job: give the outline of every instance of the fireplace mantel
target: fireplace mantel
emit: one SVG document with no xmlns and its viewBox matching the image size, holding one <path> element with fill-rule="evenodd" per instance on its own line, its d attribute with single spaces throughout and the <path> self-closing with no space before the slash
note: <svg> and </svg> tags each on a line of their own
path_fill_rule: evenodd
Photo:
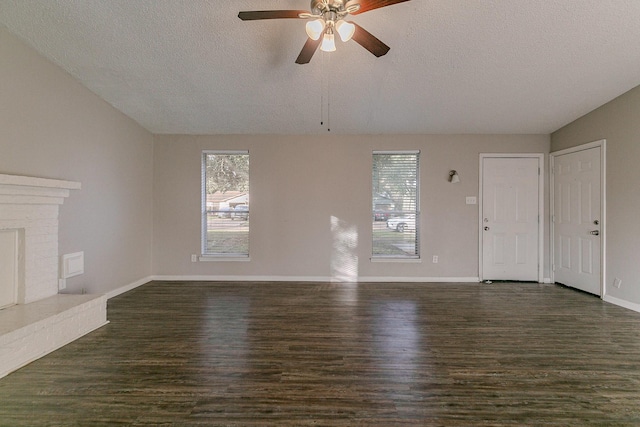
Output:
<svg viewBox="0 0 640 427">
<path fill-rule="evenodd" d="M 61 205 L 66 197 L 70 196 L 70 190 L 77 190 L 81 189 L 81 183 L 77 182 L 25 176 L 0 174 L 0 204 L 42 204 Z"/>
<path fill-rule="evenodd" d="M 82 185 L 78 182 L 37 177 L 17 175 L 0 174 L 0 184 L 7 185 L 21 186 L 34 187 L 53 188 L 76 189 L 80 189 Z"/>
<path fill-rule="evenodd" d="M 58 215 L 59 207 L 70 194 L 71 190 L 80 190 L 81 184 L 77 182 L 35 177 L 0 174 L 0 230 L 19 230 L 21 253 L 17 303 L 25 304 L 49 297 L 58 293 Z"/>
</svg>

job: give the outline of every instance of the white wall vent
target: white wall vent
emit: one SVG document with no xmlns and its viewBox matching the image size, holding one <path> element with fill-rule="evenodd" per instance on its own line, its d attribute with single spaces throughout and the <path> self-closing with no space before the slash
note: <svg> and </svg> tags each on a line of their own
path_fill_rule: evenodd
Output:
<svg viewBox="0 0 640 427">
<path fill-rule="evenodd" d="M 61 279 L 65 279 L 83 274 L 84 272 L 84 252 L 77 252 L 70 254 L 66 254 L 62 256 L 61 275 Z"/>
</svg>

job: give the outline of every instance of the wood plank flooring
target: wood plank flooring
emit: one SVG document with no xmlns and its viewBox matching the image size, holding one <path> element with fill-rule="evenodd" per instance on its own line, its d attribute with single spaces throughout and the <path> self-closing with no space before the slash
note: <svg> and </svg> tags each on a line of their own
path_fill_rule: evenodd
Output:
<svg viewBox="0 0 640 427">
<path fill-rule="evenodd" d="M 434 426 L 640 426 L 640 315 L 584 294 L 560 286 L 516 283 L 470 284 L 352 284 L 153 282 L 109 301 L 109 325 L 0 380 L 0 426 L 269 426 L 386 426 L 409 425 Z"/>
</svg>

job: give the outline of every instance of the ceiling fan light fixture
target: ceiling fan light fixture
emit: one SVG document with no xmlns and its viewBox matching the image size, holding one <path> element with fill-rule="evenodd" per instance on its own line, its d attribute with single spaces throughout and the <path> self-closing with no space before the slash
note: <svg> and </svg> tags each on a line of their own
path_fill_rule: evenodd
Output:
<svg viewBox="0 0 640 427">
<path fill-rule="evenodd" d="M 350 41 L 353 36 L 355 32 L 356 28 L 353 23 L 341 20 L 336 24 L 336 29 L 342 41 L 345 42 Z"/>
<path fill-rule="evenodd" d="M 318 19 L 311 21 L 307 22 L 306 27 L 306 32 L 309 37 L 313 40 L 318 40 L 322 35 L 324 31 L 325 27 L 325 23 L 323 19 Z"/>
<path fill-rule="evenodd" d="M 237 17 L 243 21 L 270 20 L 275 19 L 303 19 L 307 21 L 306 26 L 307 39 L 295 62 L 302 65 L 310 62 L 317 50 L 321 50 L 325 52 L 332 52 L 336 50 L 335 36 L 336 32 L 344 43 L 352 39 L 376 57 L 385 56 L 391 48 L 376 37 L 354 22 L 346 21 L 349 14 L 354 15 L 379 9 L 411 0 L 310 0 L 310 10 L 296 10 L 292 9 L 280 10 L 266 10 L 240 11 Z"/>
<path fill-rule="evenodd" d="M 336 51 L 335 37 L 333 33 L 326 33 L 324 36 L 320 49 L 325 52 L 332 52 Z"/>
</svg>

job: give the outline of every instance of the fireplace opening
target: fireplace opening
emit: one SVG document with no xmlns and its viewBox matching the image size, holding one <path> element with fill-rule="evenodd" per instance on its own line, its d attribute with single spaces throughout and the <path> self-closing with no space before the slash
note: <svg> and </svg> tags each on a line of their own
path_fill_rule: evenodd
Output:
<svg viewBox="0 0 640 427">
<path fill-rule="evenodd" d="M 22 230 L 12 229 L 14 230 L 0 230 L 0 309 L 4 309 L 19 303 L 21 296 L 21 283 L 22 281 L 20 264 L 23 258 Z"/>
</svg>

